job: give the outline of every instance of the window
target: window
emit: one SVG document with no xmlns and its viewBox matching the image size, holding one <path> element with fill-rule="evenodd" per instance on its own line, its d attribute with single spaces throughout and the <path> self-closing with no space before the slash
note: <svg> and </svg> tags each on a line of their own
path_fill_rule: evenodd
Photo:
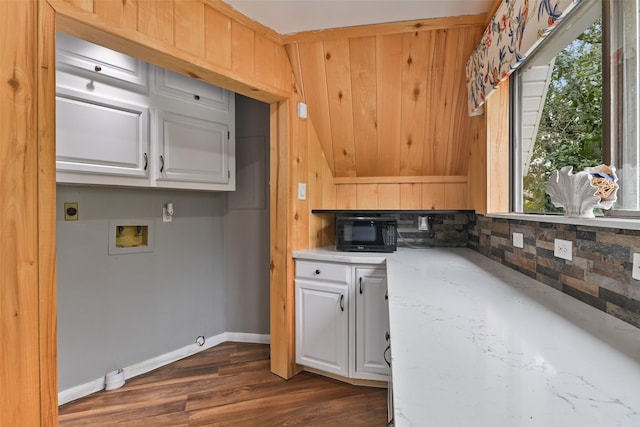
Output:
<svg viewBox="0 0 640 427">
<path fill-rule="evenodd" d="M 570 164 L 576 172 L 601 163 L 616 165 L 620 186 L 615 211 L 626 212 L 640 210 L 638 193 L 639 185 L 638 115 L 637 30 L 637 1 L 614 1 L 585 0 L 512 76 L 512 130 L 513 136 L 512 211 L 534 213 L 554 212 L 558 210 L 550 202 L 545 190 L 551 171 Z"/>
</svg>

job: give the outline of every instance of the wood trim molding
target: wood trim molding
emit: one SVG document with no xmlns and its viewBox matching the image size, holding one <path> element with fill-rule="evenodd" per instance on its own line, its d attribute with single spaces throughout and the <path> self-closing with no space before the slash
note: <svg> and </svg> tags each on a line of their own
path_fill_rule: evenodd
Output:
<svg viewBox="0 0 640 427">
<path fill-rule="evenodd" d="M 390 23 L 368 25 L 348 27 L 324 30 L 310 31 L 291 34 L 281 36 L 283 43 L 287 44 L 305 42 L 314 42 L 322 40 L 345 39 L 355 37 L 376 36 L 381 35 L 433 30 L 448 29 L 473 26 L 486 26 L 486 14 L 478 14 L 476 15 L 469 15 L 452 17 L 405 21 Z"/>
<path fill-rule="evenodd" d="M 188 75 L 264 102 L 271 103 L 280 101 L 289 97 L 289 93 L 281 89 L 253 80 L 249 81 L 246 77 L 204 59 L 200 56 L 191 54 L 134 30 L 114 26 L 97 16 L 87 11 L 74 6 L 63 0 L 46 0 L 56 12 L 56 29 L 91 42 L 96 43 L 180 73 Z"/>
<path fill-rule="evenodd" d="M 55 142 L 55 13 L 48 3 L 40 1 L 38 5 L 37 30 L 37 98 L 36 102 L 38 134 L 37 198 L 38 232 L 38 292 L 39 348 L 38 354 L 40 369 L 40 426 L 58 426 L 57 397 L 58 382 L 57 365 L 57 310 L 56 257 L 56 177 Z"/>
<path fill-rule="evenodd" d="M 334 184 L 337 185 L 365 184 L 395 184 L 432 183 L 468 183 L 468 176 L 384 176 L 382 177 L 344 177 L 334 178 Z"/>
<path fill-rule="evenodd" d="M 498 9 L 500 7 L 504 0 L 494 0 L 494 2 L 490 8 L 486 15 L 485 24 L 486 25 L 488 25 Z"/>
</svg>

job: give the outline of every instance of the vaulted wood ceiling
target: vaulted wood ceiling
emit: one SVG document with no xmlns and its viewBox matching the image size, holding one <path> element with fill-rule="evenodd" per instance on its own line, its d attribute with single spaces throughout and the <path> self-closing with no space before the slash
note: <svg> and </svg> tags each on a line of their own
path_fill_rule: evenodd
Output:
<svg viewBox="0 0 640 427">
<path fill-rule="evenodd" d="M 425 29 L 418 26 L 410 31 L 370 35 L 354 32 L 352 36 L 294 42 L 286 46 L 300 90 L 308 107 L 309 117 L 316 131 L 334 177 L 407 176 L 429 176 L 466 175 L 469 161 L 471 130 L 467 109 L 465 62 L 481 37 L 484 25 L 472 22 L 466 25 Z"/>
</svg>

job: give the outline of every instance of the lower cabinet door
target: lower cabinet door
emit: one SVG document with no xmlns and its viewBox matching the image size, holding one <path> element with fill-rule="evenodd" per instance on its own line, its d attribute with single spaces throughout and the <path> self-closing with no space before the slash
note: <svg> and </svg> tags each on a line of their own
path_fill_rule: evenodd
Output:
<svg viewBox="0 0 640 427">
<path fill-rule="evenodd" d="M 299 364 L 342 376 L 347 377 L 349 373 L 348 368 L 348 286 L 338 284 L 304 280 L 295 280 L 296 310 L 296 362 Z"/>
<path fill-rule="evenodd" d="M 356 268 L 355 281 L 356 338 L 355 355 L 356 360 L 354 377 L 362 379 L 386 380 L 390 370 L 385 360 L 385 351 L 388 345 L 386 334 L 388 330 L 388 307 L 386 297 L 387 282 L 385 269 Z"/>
</svg>

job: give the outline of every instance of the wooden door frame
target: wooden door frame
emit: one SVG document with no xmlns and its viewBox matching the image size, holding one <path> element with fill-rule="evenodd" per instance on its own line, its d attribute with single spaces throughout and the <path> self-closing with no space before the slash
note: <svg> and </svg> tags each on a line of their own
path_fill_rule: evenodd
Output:
<svg viewBox="0 0 640 427">
<path fill-rule="evenodd" d="M 105 29 L 90 22 L 75 23 L 66 16 L 60 15 L 47 0 L 38 0 L 37 38 L 38 46 L 38 71 L 37 75 L 38 93 L 37 105 L 38 119 L 38 177 L 37 192 L 39 227 L 38 231 L 39 251 L 39 334 L 40 344 L 39 359 L 41 376 L 40 383 L 41 425 L 57 425 L 57 346 L 56 323 L 57 314 L 56 295 L 56 228 L 55 129 L 55 34 L 59 20 L 64 20 L 64 30 L 78 26 L 76 35 L 94 31 L 101 37 L 105 37 Z M 282 94 L 248 90 L 251 97 L 270 103 L 270 225 L 270 298 L 271 372 L 288 379 L 294 374 L 293 307 L 289 302 L 287 276 L 291 263 L 288 256 L 291 252 L 287 242 L 288 209 L 289 205 L 288 194 L 289 180 L 288 171 L 290 111 L 290 98 L 282 98 Z M 139 41 L 129 40 L 117 34 L 111 34 L 103 40 L 105 45 L 117 48 L 123 45 L 139 47 L 153 53 L 156 46 L 144 46 Z M 174 57 L 168 61 L 174 65 L 184 60 Z M 166 54 L 157 51 L 159 59 Z"/>
</svg>

